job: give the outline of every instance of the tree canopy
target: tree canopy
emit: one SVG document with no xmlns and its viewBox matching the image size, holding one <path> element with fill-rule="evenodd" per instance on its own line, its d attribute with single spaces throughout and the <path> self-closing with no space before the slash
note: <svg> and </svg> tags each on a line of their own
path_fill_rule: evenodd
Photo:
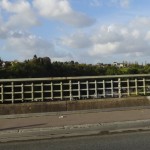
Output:
<svg viewBox="0 0 150 150">
<path fill-rule="evenodd" d="M 6 62 L 0 59 L 0 78 L 27 78 L 46 77 L 57 77 L 76 76 L 85 76 L 112 75 L 131 74 L 145 74 L 150 73 L 150 64 L 142 65 L 136 64 L 132 64 L 124 65 L 123 67 L 119 67 L 112 64 L 98 64 L 94 65 L 90 64 L 81 64 L 77 62 L 72 61 L 64 62 L 60 62 L 56 61 L 51 63 L 51 59 L 49 57 L 45 57 L 41 58 L 34 55 L 33 59 L 29 60 L 26 60 L 22 62 L 13 61 L 11 62 Z"/>
</svg>

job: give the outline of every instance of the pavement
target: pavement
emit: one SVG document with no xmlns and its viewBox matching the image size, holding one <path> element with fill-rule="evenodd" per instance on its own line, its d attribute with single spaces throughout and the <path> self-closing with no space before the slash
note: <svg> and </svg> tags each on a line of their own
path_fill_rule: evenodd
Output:
<svg viewBox="0 0 150 150">
<path fill-rule="evenodd" d="M 74 136 L 90 135 L 101 134 L 106 134 L 120 132 L 129 131 L 133 131 L 150 130 L 150 107 L 126 107 L 128 108 L 123 108 L 96 110 L 77 111 L 65 112 L 44 113 L 36 114 L 28 114 L 8 115 L 4 115 L 0 116 L 0 142 L 22 141 L 27 140 L 47 139 L 52 138 L 58 138 Z"/>
</svg>

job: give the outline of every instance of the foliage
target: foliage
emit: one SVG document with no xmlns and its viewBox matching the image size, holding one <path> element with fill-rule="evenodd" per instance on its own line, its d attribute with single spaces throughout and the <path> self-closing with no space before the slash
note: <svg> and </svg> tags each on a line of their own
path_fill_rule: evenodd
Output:
<svg viewBox="0 0 150 150">
<path fill-rule="evenodd" d="M 112 65 L 104 65 L 96 64 L 98 65 L 86 64 L 80 64 L 77 62 L 72 61 L 66 62 L 57 62 L 59 61 L 51 62 L 51 61 L 49 57 L 45 57 L 41 58 L 34 55 L 33 59 L 29 60 L 25 60 L 24 62 L 16 62 L 18 61 L 11 62 L 4 62 L 4 61 L 0 59 L 0 78 L 26 78 L 45 77 L 57 77 L 76 76 L 87 76 L 110 75 L 129 74 L 142 74 L 146 73 L 146 74 L 150 73 L 150 64 L 144 65 L 135 64 L 125 65 L 124 67 L 120 67 Z M 5 67 L 1 64 L 5 63 Z"/>
</svg>

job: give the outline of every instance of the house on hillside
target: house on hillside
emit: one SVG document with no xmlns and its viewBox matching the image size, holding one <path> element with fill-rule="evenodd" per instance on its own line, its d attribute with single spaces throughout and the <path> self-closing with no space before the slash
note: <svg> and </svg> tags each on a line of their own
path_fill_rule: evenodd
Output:
<svg viewBox="0 0 150 150">
<path fill-rule="evenodd" d="M 115 62 L 114 61 L 113 66 L 115 66 L 119 68 L 124 67 L 124 63 L 121 63 Z"/>
</svg>

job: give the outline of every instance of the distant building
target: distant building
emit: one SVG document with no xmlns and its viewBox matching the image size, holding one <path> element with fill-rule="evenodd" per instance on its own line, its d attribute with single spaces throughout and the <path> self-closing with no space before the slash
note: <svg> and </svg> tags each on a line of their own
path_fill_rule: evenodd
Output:
<svg viewBox="0 0 150 150">
<path fill-rule="evenodd" d="M 2 64 L 2 68 L 5 68 L 6 64 L 4 61 Z"/>
<path fill-rule="evenodd" d="M 95 65 L 102 67 L 104 67 L 106 65 L 102 63 L 98 63 Z"/>
<path fill-rule="evenodd" d="M 10 61 L 6 61 L 2 63 L 2 68 L 8 68 L 6 67 L 11 66 L 11 62 Z"/>
<path fill-rule="evenodd" d="M 15 60 L 11 62 L 12 67 L 13 66 L 19 62 L 16 60 Z"/>
<path fill-rule="evenodd" d="M 113 66 L 115 66 L 119 68 L 124 67 L 124 63 L 121 63 L 115 62 L 114 61 Z"/>
</svg>

